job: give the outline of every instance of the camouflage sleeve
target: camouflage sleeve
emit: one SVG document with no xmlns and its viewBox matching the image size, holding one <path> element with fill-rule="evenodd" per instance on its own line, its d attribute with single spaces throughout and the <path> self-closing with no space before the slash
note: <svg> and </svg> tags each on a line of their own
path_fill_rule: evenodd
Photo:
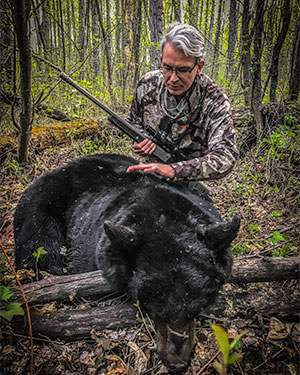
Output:
<svg viewBox="0 0 300 375">
<path fill-rule="evenodd" d="M 202 157 L 197 157 L 192 159 L 171 164 L 175 172 L 175 179 L 196 180 L 205 180 L 222 178 L 232 170 L 238 157 L 238 152 L 235 140 L 235 132 L 231 115 L 230 106 L 228 101 L 224 101 L 221 111 L 220 108 L 209 116 L 211 124 L 208 128 L 208 153 Z"/>
</svg>

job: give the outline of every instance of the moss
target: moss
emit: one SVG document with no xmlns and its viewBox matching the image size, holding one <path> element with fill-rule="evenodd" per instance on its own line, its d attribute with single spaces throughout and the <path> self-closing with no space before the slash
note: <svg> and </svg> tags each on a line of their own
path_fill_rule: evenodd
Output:
<svg viewBox="0 0 300 375">
<path fill-rule="evenodd" d="M 51 145 L 67 144 L 71 143 L 72 139 L 81 138 L 93 134 L 99 130 L 99 124 L 93 119 L 82 119 L 73 121 L 54 123 L 49 125 L 33 126 L 32 131 L 32 139 L 34 146 L 42 149 Z"/>
</svg>

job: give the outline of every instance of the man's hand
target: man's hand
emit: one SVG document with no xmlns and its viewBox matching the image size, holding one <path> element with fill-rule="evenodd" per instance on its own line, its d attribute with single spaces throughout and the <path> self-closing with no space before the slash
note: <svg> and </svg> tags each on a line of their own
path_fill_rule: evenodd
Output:
<svg viewBox="0 0 300 375">
<path fill-rule="evenodd" d="M 142 142 L 138 143 L 134 143 L 132 147 L 134 152 L 142 156 L 144 156 L 149 155 L 153 153 L 156 147 L 156 144 L 150 140 L 146 139 L 145 138 Z"/>
<path fill-rule="evenodd" d="M 166 164 L 158 163 L 140 163 L 137 165 L 130 166 L 127 170 L 127 174 L 134 171 L 141 170 L 146 173 L 156 173 L 164 177 L 169 178 L 174 178 L 175 174 L 174 170 L 173 169 L 170 165 Z"/>
</svg>

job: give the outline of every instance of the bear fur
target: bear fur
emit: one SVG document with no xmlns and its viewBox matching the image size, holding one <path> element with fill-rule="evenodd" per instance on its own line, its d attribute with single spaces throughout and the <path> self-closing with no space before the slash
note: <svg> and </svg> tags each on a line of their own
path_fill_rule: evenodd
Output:
<svg viewBox="0 0 300 375">
<path fill-rule="evenodd" d="M 138 300 L 154 321 L 157 329 L 157 345 L 161 358 L 171 371 L 181 372 L 188 364 L 193 344 L 193 321 L 200 311 L 213 302 L 221 285 L 229 278 L 232 265 L 231 241 L 236 237 L 239 226 L 239 218 L 225 224 L 211 203 L 189 191 L 186 187 L 153 174 L 146 174 L 142 172 L 126 173 L 127 167 L 138 162 L 134 159 L 119 155 L 94 155 L 78 159 L 37 179 L 23 194 L 16 209 L 14 219 L 15 247 L 15 260 L 17 268 L 34 268 L 35 260 L 32 253 L 42 246 L 48 252 L 39 259 L 38 268 L 54 274 L 75 273 L 102 270 L 105 277 L 117 290 L 128 293 L 134 302 Z"/>
</svg>

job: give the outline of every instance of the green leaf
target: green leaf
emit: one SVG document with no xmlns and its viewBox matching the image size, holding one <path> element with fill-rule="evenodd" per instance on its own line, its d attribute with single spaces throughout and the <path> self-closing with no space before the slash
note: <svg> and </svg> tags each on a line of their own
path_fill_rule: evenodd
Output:
<svg viewBox="0 0 300 375">
<path fill-rule="evenodd" d="M 33 255 L 36 259 L 36 262 L 38 262 L 41 255 L 43 255 L 47 254 L 47 251 L 43 249 L 45 248 L 42 246 L 38 248 L 36 252 L 35 250 L 33 253 Z"/>
<path fill-rule="evenodd" d="M 20 306 L 22 305 L 19 303 L 15 302 L 11 302 L 6 304 L 6 310 L 0 310 L 0 316 L 1 316 L 10 322 L 14 315 L 24 315 L 24 311 Z"/>
<path fill-rule="evenodd" d="M 13 294 L 13 292 L 12 292 L 7 288 L 3 286 L 0 286 L 0 300 L 5 301 L 7 301 Z"/>
<path fill-rule="evenodd" d="M 215 325 L 211 325 L 211 329 L 212 328 L 217 341 L 218 346 L 220 351 L 223 355 L 224 359 L 224 363 L 227 363 L 230 347 L 228 337 L 228 333 L 221 327 Z"/>
<path fill-rule="evenodd" d="M 233 353 L 235 354 L 231 354 L 228 359 L 228 364 L 233 364 L 241 360 L 242 358 L 242 354 L 240 353 Z"/>
<path fill-rule="evenodd" d="M 223 374 L 223 366 L 222 364 L 218 362 L 214 362 L 214 367 L 219 374 Z"/>
</svg>

